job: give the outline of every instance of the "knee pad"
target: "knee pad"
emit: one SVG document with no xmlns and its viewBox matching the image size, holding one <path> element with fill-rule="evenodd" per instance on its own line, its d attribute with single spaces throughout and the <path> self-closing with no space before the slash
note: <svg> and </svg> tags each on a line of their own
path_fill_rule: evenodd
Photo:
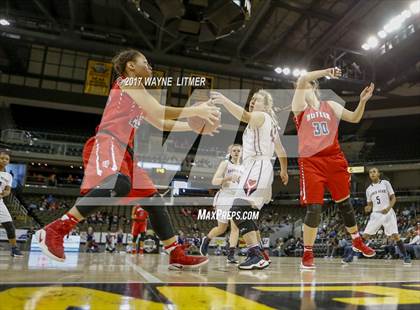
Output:
<svg viewBox="0 0 420 310">
<path fill-rule="evenodd" d="M 16 239 L 15 228 L 13 222 L 4 222 L 6 223 L 2 223 L 2 224 L 6 231 L 7 235 L 7 237 L 9 240 Z"/>
<path fill-rule="evenodd" d="M 339 210 L 343 219 L 344 225 L 347 227 L 352 227 L 356 225 L 356 223 L 354 211 L 349 199 L 345 200 L 345 201 L 338 203 Z"/>
<path fill-rule="evenodd" d="M 230 209 L 233 218 L 232 219 L 237 226 L 239 230 L 241 235 L 248 233 L 248 232 L 257 231 L 258 227 L 256 223 L 252 220 L 248 219 L 243 219 L 241 215 L 242 215 L 242 212 L 247 212 L 256 211 L 252 207 L 251 203 L 249 201 L 242 199 L 235 199 L 232 206 L 231 211 Z"/>
<path fill-rule="evenodd" d="M 140 232 L 139 238 L 139 242 L 143 242 L 145 240 L 146 234 L 145 232 L 141 233 Z"/>
<path fill-rule="evenodd" d="M 318 204 L 312 204 L 307 206 L 307 210 L 304 222 L 306 225 L 312 228 L 316 228 L 318 227 L 320 223 L 322 210 L 322 206 Z"/>
</svg>

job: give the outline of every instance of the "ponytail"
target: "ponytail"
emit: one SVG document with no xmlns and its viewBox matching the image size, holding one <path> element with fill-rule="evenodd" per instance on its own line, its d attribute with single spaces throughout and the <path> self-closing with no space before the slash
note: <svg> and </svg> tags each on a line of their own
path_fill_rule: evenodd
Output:
<svg viewBox="0 0 420 310">
<path fill-rule="evenodd" d="M 265 112 L 268 113 L 271 118 L 273 124 L 276 129 L 279 130 L 280 128 L 278 120 L 275 113 L 275 108 L 273 108 L 273 99 L 271 95 L 268 91 L 261 89 L 256 93 L 262 95 L 264 98 Z"/>
</svg>

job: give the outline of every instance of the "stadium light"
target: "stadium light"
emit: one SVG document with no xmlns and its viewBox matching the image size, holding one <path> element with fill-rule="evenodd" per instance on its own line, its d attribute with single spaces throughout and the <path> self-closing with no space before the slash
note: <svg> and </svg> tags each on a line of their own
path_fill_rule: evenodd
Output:
<svg viewBox="0 0 420 310">
<path fill-rule="evenodd" d="M 403 16 L 401 14 L 391 19 L 389 23 L 388 23 L 384 26 L 384 30 L 388 33 L 389 33 L 393 32 L 397 30 L 401 27 L 404 20 Z"/>
<path fill-rule="evenodd" d="M 287 67 L 286 66 L 283 70 L 283 72 L 285 75 L 289 75 L 290 73 L 290 69 Z"/>
<path fill-rule="evenodd" d="M 378 44 L 379 42 L 377 38 L 378 37 L 372 36 L 368 38 L 367 43 L 370 48 L 375 48 Z"/>
<path fill-rule="evenodd" d="M 300 75 L 303 76 L 307 74 L 307 70 L 306 69 L 302 69 L 301 71 L 300 69 Z"/>
<path fill-rule="evenodd" d="M 9 26 L 10 24 L 11 23 L 7 20 L 2 18 L 1 20 L 0 18 L 0 25 L 5 26 Z"/>
<path fill-rule="evenodd" d="M 412 14 L 411 13 L 409 10 L 404 10 L 401 14 L 402 18 L 405 20 L 411 17 Z"/>
<path fill-rule="evenodd" d="M 294 69 L 292 74 L 293 74 L 294 77 L 298 77 L 300 74 L 300 70 L 298 69 Z"/>
<path fill-rule="evenodd" d="M 370 48 L 370 46 L 366 43 L 365 42 L 362 46 L 362 49 L 367 50 L 371 49 Z"/>
<path fill-rule="evenodd" d="M 283 70 L 279 67 L 277 67 L 273 70 L 278 74 L 281 74 Z"/>
<path fill-rule="evenodd" d="M 420 12 L 420 0 L 417 0 L 412 3 L 411 2 L 410 9 L 413 14 L 416 14 Z"/>
<path fill-rule="evenodd" d="M 387 32 L 383 30 L 382 30 L 377 33 L 378 37 L 382 39 L 386 37 L 387 36 Z"/>
</svg>

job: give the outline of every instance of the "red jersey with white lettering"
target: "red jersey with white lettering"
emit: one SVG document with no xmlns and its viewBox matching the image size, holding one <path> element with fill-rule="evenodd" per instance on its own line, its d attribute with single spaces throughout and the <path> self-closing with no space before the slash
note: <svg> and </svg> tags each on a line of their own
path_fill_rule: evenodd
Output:
<svg viewBox="0 0 420 310">
<path fill-rule="evenodd" d="M 140 126 L 145 116 L 144 110 L 127 94 L 123 91 L 121 89 L 118 82 L 121 78 L 119 78 L 113 85 L 99 126 L 98 133 L 102 133 L 103 132 L 111 135 L 117 139 L 122 144 L 133 148 L 135 132 Z"/>
<path fill-rule="evenodd" d="M 128 94 L 122 91 L 118 83 L 119 79 L 113 85 L 103 115 L 101 122 L 97 131 L 96 136 L 92 137 L 86 142 L 83 152 L 83 161 L 85 168 L 85 173 L 81 189 L 81 194 L 84 195 L 91 189 L 96 187 L 109 177 L 118 173 L 124 174 L 130 178 L 132 188 L 127 197 L 147 197 L 152 195 L 157 191 L 153 183 L 145 171 L 141 168 L 137 166 L 138 159 L 133 156 L 134 139 L 136 131 L 142 123 L 145 113 Z"/>
<path fill-rule="evenodd" d="M 330 105 L 326 102 L 320 102 L 319 110 L 309 107 L 294 118 L 298 132 L 299 148 L 300 197 L 301 204 L 323 204 L 324 198 L 324 190 L 328 189 L 334 201 L 341 201 L 350 196 L 350 175 L 348 171 L 348 164 L 338 142 L 338 127 L 339 121 Z"/>
<path fill-rule="evenodd" d="M 299 157 L 326 156 L 336 155 L 342 152 L 338 140 L 338 127 L 339 121 L 330 105 L 326 102 L 322 101 L 318 110 L 315 109 L 309 106 L 302 112 L 294 118 L 298 132 L 299 148 Z"/>
</svg>

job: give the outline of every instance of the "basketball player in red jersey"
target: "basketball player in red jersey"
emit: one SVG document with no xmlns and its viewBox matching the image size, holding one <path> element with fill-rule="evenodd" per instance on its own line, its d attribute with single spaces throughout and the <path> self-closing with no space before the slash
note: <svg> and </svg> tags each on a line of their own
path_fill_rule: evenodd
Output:
<svg viewBox="0 0 420 310">
<path fill-rule="evenodd" d="M 347 169 L 348 164 L 338 142 L 338 125 L 340 119 L 352 123 L 359 123 L 364 113 L 366 103 L 373 95 L 374 87 L 372 83 L 361 92 L 360 101 L 355 111 L 349 111 L 335 101 L 320 101 L 317 79 L 324 77 L 337 78 L 341 77 L 341 70 L 336 68 L 310 72 L 298 79 L 295 93 L 293 98 L 292 107 L 294 118 L 298 132 L 299 146 L 300 194 L 301 204 L 308 206 L 304 224 L 304 252 L 301 264 L 302 269 L 314 269 L 313 246 L 317 233 L 317 228 L 320 224 L 325 186 L 330 192 L 333 200 L 338 204 L 346 229 L 352 236 L 354 251 L 362 252 L 365 257 L 371 257 L 375 255 L 375 251 L 365 245 L 359 234 L 352 205 L 350 203 L 350 175 Z"/>
<path fill-rule="evenodd" d="M 82 199 L 66 214 L 37 232 L 38 241 L 44 254 L 55 260 L 64 261 L 63 237 L 68 234 L 77 223 L 91 214 L 97 211 L 100 206 L 87 205 L 83 198 L 126 197 L 152 197 L 156 204 L 152 206 L 143 206 L 149 215 L 152 226 L 157 235 L 163 243 L 165 251 L 171 254 L 169 268 L 174 269 L 181 269 L 185 267 L 197 267 L 208 263 L 208 258 L 200 256 L 188 256 L 178 244 L 168 213 L 163 201 L 146 172 L 137 166 L 138 158 L 133 158 L 133 149 L 135 133 L 144 120 L 163 131 L 191 131 L 187 122 L 173 121 L 179 117 L 190 117 L 197 116 L 212 123 L 220 118 L 220 110 L 216 107 L 209 104 L 203 104 L 196 107 L 178 108 L 162 106 L 145 88 L 141 82 L 144 78 L 152 76 L 152 69 L 144 55 L 137 50 L 127 50 L 118 54 L 113 60 L 114 68 L 119 77 L 112 87 L 96 136 L 88 140 L 83 151 L 83 159 L 85 167 L 85 173 L 81 189 Z M 137 82 L 130 84 L 130 79 Z"/>
<path fill-rule="evenodd" d="M 142 256 L 144 250 L 143 246 L 143 242 L 147 228 L 147 224 L 148 214 L 140 205 L 137 205 L 133 207 L 132 212 L 132 232 L 131 232 L 133 239 L 132 238 L 133 243 L 133 247 L 132 252 L 133 254 L 137 253 L 137 247 L 138 241 L 139 243 L 139 252 Z M 139 241 L 138 240 L 139 237 Z"/>
</svg>

